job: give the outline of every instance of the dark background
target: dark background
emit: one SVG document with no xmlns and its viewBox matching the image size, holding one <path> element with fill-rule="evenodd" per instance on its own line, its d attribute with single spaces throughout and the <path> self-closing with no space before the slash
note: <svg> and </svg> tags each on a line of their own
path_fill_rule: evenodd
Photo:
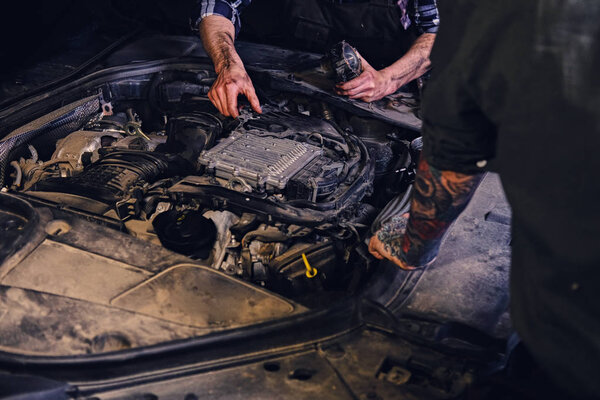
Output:
<svg viewBox="0 0 600 400">
<path fill-rule="evenodd" d="M 156 33 L 179 35 L 197 35 L 190 29 L 190 16 L 196 4 L 196 0 L 76 0 L 30 1 L 22 0 L 12 2 L 0 12 L 0 32 L 2 39 L 0 50 L 0 102 L 25 93 L 29 90 L 51 82 L 72 72 L 106 48 L 129 36 Z M 265 34 L 264 13 L 277 16 L 280 0 L 254 0 L 252 6 L 244 11 L 244 23 L 239 39 L 294 47 L 294 42 L 281 42 L 282 38 L 277 41 Z M 275 19 L 269 18 L 269 32 L 277 31 Z"/>
<path fill-rule="evenodd" d="M 0 100 L 23 93 L 27 90 L 62 76 L 73 70 L 108 46 L 123 37 L 150 31 L 155 31 L 169 34 L 190 35 L 191 31 L 189 27 L 189 15 L 195 3 L 195 0 L 104 0 L 84 1 L 78 0 L 28 1 L 23 0 L 10 3 L 10 8 L 6 5 L 0 15 L 0 30 L 2 37 L 2 44 L 0 48 Z"/>
<path fill-rule="evenodd" d="M 86 1 L 75 0 L 35 1 L 23 1 L 11 3 L 11 7 L 2 11 L 0 18 L 3 42 L 0 52 L 3 68 L 21 66 L 54 55 L 58 51 L 77 47 L 84 38 L 106 43 L 139 27 L 175 34 L 190 34 L 188 19 L 195 0 L 108 0 Z"/>
</svg>

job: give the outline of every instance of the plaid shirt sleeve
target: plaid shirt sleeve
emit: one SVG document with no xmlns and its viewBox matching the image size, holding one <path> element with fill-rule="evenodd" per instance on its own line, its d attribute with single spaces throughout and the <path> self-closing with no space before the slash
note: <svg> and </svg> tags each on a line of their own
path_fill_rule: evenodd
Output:
<svg viewBox="0 0 600 400">
<path fill-rule="evenodd" d="M 197 0 L 196 5 L 193 11 L 190 19 L 190 23 L 192 30 L 196 31 L 199 29 L 199 25 L 202 19 L 210 15 L 220 15 L 230 20 L 234 24 L 236 36 L 240 32 L 241 24 L 240 14 L 243 9 L 251 3 L 251 0 Z"/>
<path fill-rule="evenodd" d="M 439 16 L 437 4 L 437 0 L 414 0 L 413 16 L 413 21 L 417 29 L 420 34 L 427 33 L 437 33 L 440 19 Z"/>
</svg>

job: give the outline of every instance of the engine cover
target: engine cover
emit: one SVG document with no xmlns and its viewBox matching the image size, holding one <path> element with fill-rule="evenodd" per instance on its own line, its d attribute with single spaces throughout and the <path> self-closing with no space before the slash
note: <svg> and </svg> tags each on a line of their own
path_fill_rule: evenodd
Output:
<svg viewBox="0 0 600 400">
<path fill-rule="evenodd" d="M 310 144 L 297 142 L 293 140 L 266 136 L 259 136 L 248 133 L 233 132 L 230 136 L 224 139 L 212 149 L 203 152 L 200 156 L 200 163 L 206 166 L 207 172 L 224 179 L 231 180 L 237 178 L 241 178 L 255 189 L 271 191 L 280 191 L 285 189 L 291 178 L 299 172 L 313 160 L 323 154 L 321 148 Z"/>
</svg>

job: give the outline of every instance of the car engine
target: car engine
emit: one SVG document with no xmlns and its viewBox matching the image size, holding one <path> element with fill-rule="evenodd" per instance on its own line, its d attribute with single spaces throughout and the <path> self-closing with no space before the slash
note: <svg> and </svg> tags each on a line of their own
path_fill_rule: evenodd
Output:
<svg viewBox="0 0 600 400">
<path fill-rule="evenodd" d="M 14 139 L 24 132 L 29 136 L 7 150 L 5 184 L 29 199 L 74 211 L 94 220 L 197 260 L 225 273 L 266 287 L 287 297 L 302 298 L 311 292 L 356 286 L 368 264 L 363 239 L 380 206 L 381 198 L 393 196 L 392 186 L 399 193 L 410 176 L 406 172 L 409 134 L 389 131 L 389 126 L 374 135 L 369 131 L 361 141 L 359 130 L 370 125 L 329 106 L 298 95 L 272 93 L 263 106 L 263 115 L 244 108 L 236 120 L 222 117 L 204 96 L 211 81 L 208 72 L 170 71 L 107 82 L 98 88 L 99 95 L 88 97 L 87 112 L 65 125 L 51 126 L 62 117 L 52 119 L 36 131 L 25 127 L 13 134 Z M 80 106 L 80 102 L 64 110 L 63 117 Z"/>
</svg>

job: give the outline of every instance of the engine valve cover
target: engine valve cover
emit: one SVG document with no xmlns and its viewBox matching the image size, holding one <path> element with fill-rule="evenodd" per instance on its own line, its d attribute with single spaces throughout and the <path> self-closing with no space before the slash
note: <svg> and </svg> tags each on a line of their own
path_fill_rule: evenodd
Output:
<svg viewBox="0 0 600 400">
<path fill-rule="evenodd" d="M 206 166 L 208 172 L 220 178 L 230 180 L 236 178 L 242 178 L 248 184 L 257 189 L 265 189 L 269 191 L 280 191 L 285 189 L 290 179 L 314 159 L 322 155 L 323 151 L 319 147 L 286 139 L 253 135 L 254 134 L 234 132 L 211 149 L 203 152 L 200 156 L 199 160 L 202 165 Z"/>
</svg>

